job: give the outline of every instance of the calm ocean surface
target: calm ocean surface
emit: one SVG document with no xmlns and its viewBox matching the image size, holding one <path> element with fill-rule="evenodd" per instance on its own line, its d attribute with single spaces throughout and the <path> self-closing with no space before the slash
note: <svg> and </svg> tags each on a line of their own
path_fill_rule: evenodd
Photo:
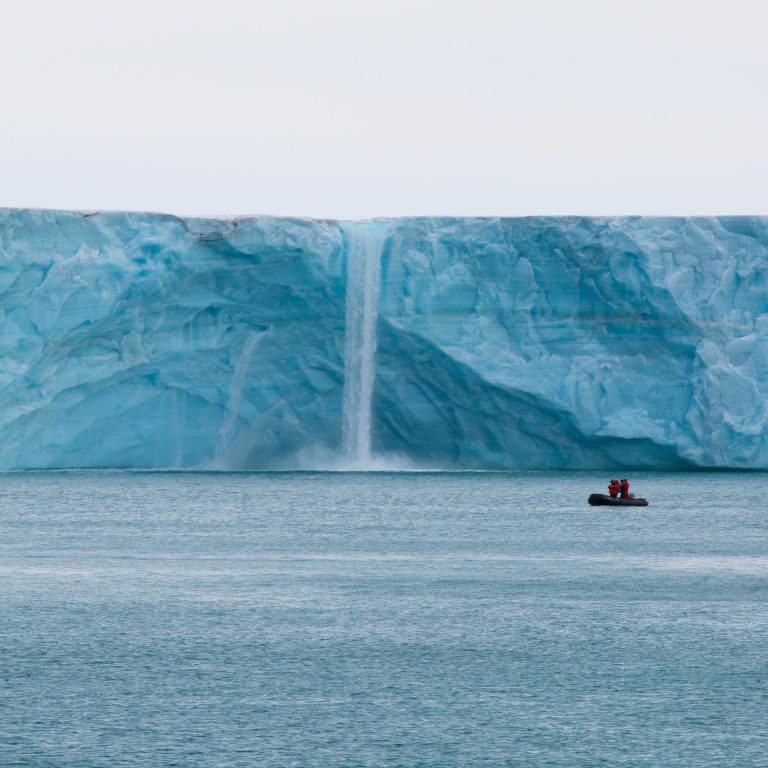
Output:
<svg viewBox="0 0 768 768">
<path fill-rule="evenodd" d="M 81 472 L 0 474 L 0 765 L 48 768 L 142 766 L 345 766 L 739 766 L 768 766 L 768 509 L 765 473 L 634 474 L 632 490 L 652 503 L 645 509 L 589 508 L 585 498 L 608 484 L 605 473 L 256 473 L 252 474 Z"/>
</svg>

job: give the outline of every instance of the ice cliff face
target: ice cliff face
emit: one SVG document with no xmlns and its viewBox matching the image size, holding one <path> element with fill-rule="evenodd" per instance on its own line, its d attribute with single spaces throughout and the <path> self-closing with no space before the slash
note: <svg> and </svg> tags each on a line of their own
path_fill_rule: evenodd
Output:
<svg viewBox="0 0 768 768">
<path fill-rule="evenodd" d="M 768 218 L 677 218 L 407 219 L 371 222 L 343 222 L 271 218 L 183 219 L 163 215 L 1 210 L 0 223 L 0 468 L 113 466 L 250 468 L 304 466 L 345 456 L 358 462 L 393 453 L 417 466 L 491 468 L 768 467 Z"/>
</svg>

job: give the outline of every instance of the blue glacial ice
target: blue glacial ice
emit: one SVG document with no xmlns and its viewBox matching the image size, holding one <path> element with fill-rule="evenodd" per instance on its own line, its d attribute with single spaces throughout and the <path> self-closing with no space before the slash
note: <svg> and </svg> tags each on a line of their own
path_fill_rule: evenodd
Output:
<svg viewBox="0 0 768 768">
<path fill-rule="evenodd" d="M 0 210 L 0 467 L 286 468 L 334 465 L 487 468 L 768 467 L 768 219 L 755 217 L 685 218 L 420 218 L 351 222 L 265 217 L 190 219 L 154 214 Z"/>
</svg>

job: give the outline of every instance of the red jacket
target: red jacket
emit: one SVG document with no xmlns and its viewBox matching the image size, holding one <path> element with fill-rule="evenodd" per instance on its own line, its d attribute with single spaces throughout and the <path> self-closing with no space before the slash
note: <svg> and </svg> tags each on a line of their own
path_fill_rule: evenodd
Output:
<svg viewBox="0 0 768 768">
<path fill-rule="evenodd" d="M 628 481 L 625 481 L 620 484 L 621 497 L 628 497 L 629 493 L 629 489 L 630 485 Z"/>
</svg>

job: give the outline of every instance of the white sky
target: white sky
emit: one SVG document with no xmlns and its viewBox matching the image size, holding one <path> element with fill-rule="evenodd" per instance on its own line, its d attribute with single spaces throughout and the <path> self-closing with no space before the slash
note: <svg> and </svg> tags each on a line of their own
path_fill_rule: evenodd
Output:
<svg viewBox="0 0 768 768">
<path fill-rule="evenodd" d="M 397 215 L 653 214 L 768 213 L 768 4 L 748 1 L 626 0 L 435 1 L 261 0 L 130 0 L 4 0 L 0 6 L 0 206 L 156 210 L 188 215 L 268 213 L 348 218 Z"/>
</svg>

